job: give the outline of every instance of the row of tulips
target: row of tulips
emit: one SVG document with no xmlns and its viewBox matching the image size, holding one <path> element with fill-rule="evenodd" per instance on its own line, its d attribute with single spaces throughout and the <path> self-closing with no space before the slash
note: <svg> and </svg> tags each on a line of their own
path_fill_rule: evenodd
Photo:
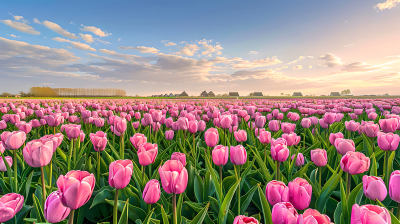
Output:
<svg viewBox="0 0 400 224">
<path fill-rule="evenodd" d="M 0 222 L 13 223 L 95 223 L 108 221 L 115 223 L 233 223 L 237 224 L 246 223 L 341 223 L 399 223 L 400 209 L 400 162 L 399 157 L 400 99 L 351 100 L 192 100 L 188 101 L 100 100 L 76 100 L 60 101 L 46 100 L 6 101 L 0 105 L 0 131 L 1 135 L 0 186 L 4 194 L 0 199 Z"/>
</svg>

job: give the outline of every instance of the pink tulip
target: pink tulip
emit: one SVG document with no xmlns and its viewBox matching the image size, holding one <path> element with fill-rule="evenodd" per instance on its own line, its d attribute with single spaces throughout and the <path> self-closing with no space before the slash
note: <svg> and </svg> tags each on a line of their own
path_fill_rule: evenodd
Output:
<svg viewBox="0 0 400 224">
<path fill-rule="evenodd" d="M 216 146 L 215 146 L 212 152 L 212 158 L 215 165 L 219 166 L 224 165 L 227 163 L 229 156 L 229 150 L 228 146 L 218 145 Z"/>
<path fill-rule="evenodd" d="M 171 159 L 171 160 L 175 160 L 180 161 L 185 167 L 186 165 L 186 155 L 184 153 L 174 152 L 173 154 L 172 152 Z"/>
<path fill-rule="evenodd" d="M 20 148 L 24 143 L 26 139 L 26 133 L 22 131 L 16 131 L 10 132 L 6 131 L 1 134 L 1 141 L 2 141 L 5 148 L 6 149 L 11 150 L 15 150 Z"/>
<path fill-rule="evenodd" d="M 162 186 L 165 192 L 169 194 L 180 194 L 184 192 L 187 186 L 188 180 L 188 173 L 186 169 L 181 162 L 174 160 L 169 160 L 163 164 L 159 169 L 160 181 L 161 179 Z"/>
<path fill-rule="evenodd" d="M 215 147 L 215 145 L 217 145 L 219 138 L 219 134 L 217 129 L 213 128 L 209 128 L 205 133 L 204 135 L 205 139 L 205 141 L 208 147 Z"/>
<path fill-rule="evenodd" d="M 189 122 L 187 118 L 185 117 L 181 117 L 175 122 L 178 124 L 179 130 L 187 130 L 189 126 Z"/>
<path fill-rule="evenodd" d="M 278 203 L 283 202 L 289 202 L 289 189 L 283 182 L 274 180 L 268 183 L 266 187 L 266 191 L 265 194 L 267 199 L 272 206 L 273 206 Z"/>
<path fill-rule="evenodd" d="M 275 224 L 295 224 L 299 215 L 293 205 L 289 202 L 280 202 L 282 203 L 278 203 L 273 206 L 271 215 L 272 217 L 272 223 Z"/>
<path fill-rule="evenodd" d="M 67 136 L 70 140 L 73 139 L 78 139 L 76 138 L 80 137 L 81 125 L 71 124 L 65 124 L 67 125 L 62 125 L 60 129 L 61 133 L 62 132 L 66 131 L 65 132 Z"/>
<path fill-rule="evenodd" d="M 280 121 L 275 120 L 271 120 L 268 124 L 268 128 L 271 130 L 269 131 L 276 132 L 280 130 Z"/>
<path fill-rule="evenodd" d="M 368 114 L 368 119 L 373 120 L 375 120 L 376 119 L 378 115 L 374 112 L 372 112 Z"/>
<path fill-rule="evenodd" d="M 145 186 L 142 196 L 143 200 L 148 204 L 153 204 L 157 203 L 160 198 L 161 194 L 160 185 L 158 180 L 154 179 L 151 179 Z"/>
<path fill-rule="evenodd" d="M 271 141 L 271 133 L 267 131 L 262 131 L 261 133 L 260 131 L 258 138 L 262 144 L 269 144 Z"/>
<path fill-rule="evenodd" d="M 233 222 L 233 224 L 259 224 L 258 220 L 252 217 L 248 217 L 243 215 L 238 215 L 240 216 L 236 216 Z"/>
<path fill-rule="evenodd" d="M 144 134 L 138 133 L 137 133 L 132 136 L 134 137 L 130 137 L 130 140 L 133 146 L 137 149 L 139 149 L 139 146 L 143 144 L 147 143 L 147 138 Z"/>
<path fill-rule="evenodd" d="M 198 122 L 198 130 L 196 131 L 203 132 L 205 130 L 206 126 L 206 125 L 205 121 L 202 120 Z"/>
<path fill-rule="evenodd" d="M 377 200 L 382 201 L 386 198 L 387 194 L 387 190 L 384 182 L 380 177 L 370 176 L 364 175 L 362 179 L 364 193 L 366 197 L 372 200 L 374 200 L 379 199 Z"/>
<path fill-rule="evenodd" d="M 301 122 L 301 126 L 304 128 L 310 128 L 312 124 L 311 121 L 311 119 L 307 118 L 303 118 Z"/>
<path fill-rule="evenodd" d="M 287 146 L 287 141 L 283 138 L 282 137 L 277 139 L 276 140 L 272 138 L 271 143 L 271 147 L 273 146 L 282 145 Z"/>
<path fill-rule="evenodd" d="M 358 204 L 354 204 L 352 208 L 351 219 L 351 224 L 391 224 L 391 217 L 389 211 L 385 208 L 375 205 L 368 205 L 370 204 L 359 206 Z"/>
<path fill-rule="evenodd" d="M 247 152 L 245 148 L 241 145 L 236 145 L 238 146 L 231 146 L 230 148 L 230 152 L 231 162 L 235 165 L 242 165 L 246 163 L 247 159 Z"/>
<path fill-rule="evenodd" d="M 296 128 L 296 124 L 288 123 L 285 122 L 281 124 L 282 132 L 288 134 L 294 132 L 295 128 Z"/>
<path fill-rule="evenodd" d="M 271 147 L 271 156 L 273 160 L 277 161 L 282 162 L 286 161 L 289 155 L 289 150 L 286 145 L 284 145 L 278 144 L 280 145 L 272 146 Z"/>
<path fill-rule="evenodd" d="M 399 123 L 398 119 L 394 118 L 391 118 L 387 119 L 380 119 L 379 121 L 379 125 L 383 132 L 390 133 L 391 131 L 391 133 L 395 132 Z"/>
<path fill-rule="evenodd" d="M 298 153 L 298 155 L 295 162 L 295 166 L 300 166 L 304 165 L 305 162 L 304 157 L 302 153 Z M 294 160 L 295 156 L 296 155 L 292 155 L 291 160 Z"/>
<path fill-rule="evenodd" d="M 32 167 L 43 167 L 49 164 L 52 158 L 53 154 L 53 140 L 49 139 L 40 139 L 38 140 L 33 140 L 27 143 L 25 147 L 23 149 L 23 153 L 24 159 L 27 164 Z"/>
<path fill-rule="evenodd" d="M 289 202 L 293 204 L 293 205 L 296 209 L 303 210 L 308 207 L 309 207 L 311 201 L 312 193 L 312 187 L 305 179 L 299 178 L 295 178 L 291 183 L 290 181 L 288 185 L 289 189 Z"/>
<path fill-rule="evenodd" d="M 111 163 L 110 162 L 109 171 L 109 176 L 108 181 L 110 186 L 115 188 L 118 189 L 122 189 L 126 187 L 129 183 L 132 175 L 133 169 L 133 164 L 131 160 L 125 159 L 127 160 L 117 160 Z"/>
<path fill-rule="evenodd" d="M 381 132 L 379 132 L 377 136 L 379 148 L 385 151 L 395 151 L 398 147 L 400 140 L 400 139 L 399 135 L 390 133 L 386 134 Z"/>
<path fill-rule="evenodd" d="M 239 130 L 235 132 L 234 131 L 234 136 L 237 142 L 243 142 L 247 140 L 247 132 L 244 130 Z"/>
<path fill-rule="evenodd" d="M 359 123 L 354 121 L 355 120 L 350 120 L 352 121 L 345 121 L 345 125 L 347 130 L 350 131 L 355 132 L 353 131 L 357 131 L 360 124 Z"/>
<path fill-rule="evenodd" d="M 107 145 L 107 133 L 101 132 L 103 131 L 99 131 L 95 133 L 97 134 L 90 133 L 90 138 L 93 145 L 95 151 L 100 152 L 98 151 L 103 151 Z"/>
<path fill-rule="evenodd" d="M 332 145 L 334 145 L 336 139 L 339 138 L 344 138 L 343 134 L 340 132 L 336 133 L 331 133 L 329 137 L 329 140 Z"/>
<path fill-rule="evenodd" d="M 75 210 L 87 203 L 91 197 L 95 184 L 95 179 L 94 175 L 89 173 L 86 171 L 79 171 L 73 170 L 68 172 L 64 177 L 64 175 L 60 175 L 57 181 L 57 185 L 60 193 L 61 193 L 61 201 L 63 205 L 73 210 Z"/>
<path fill-rule="evenodd" d="M 116 117 L 114 121 L 114 129 L 116 133 L 117 135 L 117 133 L 121 133 L 121 134 L 125 132 L 127 128 L 127 122 L 125 118 L 122 118 Z"/>
<path fill-rule="evenodd" d="M 299 135 L 298 137 L 296 133 L 292 133 L 288 134 L 283 134 L 282 137 L 283 138 L 286 140 L 287 144 L 287 146 L 298 145 L 300 141 L 301 137 Z"/>
<path fill-rule="evenodd" d="M 61 193 L 58 191 L 53 191 L 48 197 L 45 202 L 44 207 L 44 216 L 47 221 L 51 223 L 57 223 L 62 221 L 67 218 L 69 214 L 71 209 L 67 207 L 64 206 L 61 201 Z"/>
<path fill-rule="evenodd" d="M 46 121 L 48 125 L 52 127 L 56 127 L 63 123 L 64 123 L 64 117 L 59 114 L 53 114 L 51 115 L 45 116 L 43 117 Z"/>
<path fill-rule="evenodd" d="M 327 125 L 323 119 L 320 119 L 319 122 L 320 126 L 325 129 L 327 129 L 329 127 L 328 124 Z"/>
<path fill-rule="evenodd" d="M 255 120 L 255 126 L 258 128 L 264 128 L 266 121 L 266 117 L 264 116 L 258 116 Z"/>
<path fill-rule="evenodd" d="M 15 193 L 8 193 L 10 194 L 6 194 L 0 198 L 0 222 L 2 223 L 7 221 L 13 218 L 21 209 L 24 203 L 24 198 L 22 195 Z"/>
<path fill-rule="evenodd" d="M 330 219 L 327 215 L 323 214 L 322 214 L 317 210 L 311 209 L 307 209 L 303 214 L 303 216 L 304 224 L 331 224 Z"/>
<path fill-rule="evenodd" d="M 389 195 L 392 200 L 398 202 L 396 203 L 400 203 L 400 170 L 396 170 L 391 174 L 389 182 Z"/>
<path fill-rule="evenodd" d="M 371 124 L 367 123 L 368 124 L 365 124 L 364 128 L 364 132 L 368 137 L 373 138 L 371 137 L 376 137 L 379 131 L 379 125 L 375 124 Z"/>
<path fill-rule="evenodd" d="M 174 137 L 174 131 L 172 130 L 167 131 L 165 132 L 165 136 L 166 140 L 172 140 Z"/>
<path fill-rule="evenodd" d="M 325 113 L 323 118 L 324 122 L 325 123 L 329 125 L 334 124 L 332 123 L 336 122 L 336 115 L 337 114 L 333 113 L 327 112 L 329 113 Z"/>
<path fill-rule="evenodd" d="M 188 123 L 188 129 L 191 134 L 193 134 L 197 132 L 198 128 L 198 122 L 195 120 L 191 121 Z"/>
<path fill-rule="evenodd" d="M 0 123 L 0 130 L 3 130 L 7 128 L 7 123 L 3 120 L 1 120 Z"/>
<path fill-rule="evenodd" d="M 314 163 L 316 166 L 321 167 L 325 166 L 327 163 L 327 154 L 326 150 L 322 149 L 313 149 L 315 150 L 311 150 L 310 155 L 311 153 L 311 159 Z"/>
<path fill-rule="evenodd" d="M 7 168 L 2 157 L 0 155 L 0 171 L 4 172 L 7 171 Z M 5 156 L 5 160 L 7 163 L 9 167 L 11 167 L 13 163 L 12 157 L 10 156 Z"/>
<path fill-rule="evenodd" d="M 337 138 L 334 143 L 334 147 L 335 145 L 337 152 L 341 155 L 345 155 L 347 152 L 352 151 L 350 152 L 355 152 L 355 145 L 354 141 L 349 139 Z"/>
<path fill-rule="evenodd" d="M 354 152 L 348 151 L 342 158 L 340 162 L 340 165 L 343 170 L 344 171 L 349 173 L 352 175 L 354 175 L 366 172 L 369 169 L 370 165 L 370 159 L 363 154 L 359 152 Z"/>
<path fill-rule="evenodd" d="M 25 132 L 27 135 L 32 129 L 32 123 L 27 123 L 23 121 L 19 122 L 14 125 L 21 131 Z"/>
<path fill-rule="evenodd" d="M 64 136 L 62 133 L 56 133 L 58 134 L 54 134 L 46 135 L 40 138 L 43 139 L 52 139 L 53 141 L 53 152 L 60 146 L 63 140 Z"/>
<path fill-rule="evenodd" d="M 220 118 L 220 122 L 221 128 L 226 129 L 227 129 L 231 126 L 232 122 L 232 120 L 231 116 L 227 115 L 228 116 L 223 116 Z"/>
<path fill-rule="evenodd" d="M 157 144 L 146 143 L 140 145 L 139 148 L 137 152 L 139 160 L 140 165 L 145 166 L 154 163 L 158 153 L 158 148 Z"/>
</svg>

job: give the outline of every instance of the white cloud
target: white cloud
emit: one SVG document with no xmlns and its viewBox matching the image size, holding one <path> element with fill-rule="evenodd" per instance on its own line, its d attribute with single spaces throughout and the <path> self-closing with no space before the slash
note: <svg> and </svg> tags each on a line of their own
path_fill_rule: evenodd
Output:
<svg viewBox="0 0 400 224">
<path fill-rule="evenodd" d="M 251 51 L 247 54 L 258 54 L 258 52 L 256 51 Z"/>
<path fill-rule="evenodd" d="M 99 28 L 92 26 L 86 26 L 80 25 L 84 27 L 79 29 L 83 31 L 91 32 L 101 37 L 103 37 L 111 35 L 111 33 L 106 32 L 108 31 L 103 31 Z"/>
<path fill-rule="evenodd" d="M 29 23 L 29 21 L 24 19 L 23 16 L 13 15 L 12 13 L 8 13 L 13 16 L 14 19 L 18 21 L 22 21 L 24 23 Z"/>
<path fill-rule="evenodd" d="M 293 65 L 293 69 L 297 70 L 301 70 L 302 69 L 302 65 L 295 65 L 294 67 Z"/>
<path fill-rule="evenodd" d="M 174 46 L 178 44 L 171 42 L 167 42 L 169 43 L 164 43 L 165 46 Z"/>
<path fill-rule="evenodd" d="M 83 50 L 95 51 L 97 50 L 93 48 L 86 44 L 78 42 L 72 41 L 58 37 L 53 38 L 51 39 L 59 42 L 66 42 L 71 43 L 72 46 L 78 49 Z"/>
<path fill-rule="evenodd" d="M 12 28 L 17 30 L 21 32 L 28 33 L 34 35 L 39 35 L 40 33 L 41 32 L 37 31 L 32 27 L 24 23 L 16 22 L 18 21 L 5 20 L 1 20 L 1 22 L 11 27 Z"/>
<path fill-rule="evenodd" d="M 15 38 L 19 37 L 21 36 L 17 36 L 13 34 L 8 35 Z"/>
<path fill-rule="evenodd" d="M 93 35 L 88 34 L 84 34 L 80 33 L 81 38 L 84 40 L 85 40 L 86 43 L 90 43 L 94 42 L 94 40 L 92 36 Z"/>
<path fill-rule="evenodd" d="M 343 64 L 343 63 L 340 58 L 330 53 L 326 53 L 328 54 L 324 54 L 318 58 L 325 61 L 325 65 L 328 67 L 333 67 L 338 66 Z"/>
<path fill-rule="evenodd" d="M 112 44 L 110 42 L 102 40 L 99 38 L 94 38 L 95 40 L 103 44 Z"/>
<path fill-rule="evenodd" d="M 35 19 L 34 17 L 33 22 L 38 24 L 42 24 L 36 17 Z"/>
<path fill-rule="evenodd" d="M 141 52 L 142 53 L 148 53 L 157 54 L 159 50 L 155 48 L 151 47 L 140 46 L 136 47 L 127 47 L 121 46 L 118 48 L 125 50 L 136 50 Z"/>
<path fill-rule="evenodd" d="M 118 38 L 118 41 L 122 40 L 120 39 L 122 38 Z"/>
<path fill-rule="evenodd" d="M 195 44 L 188 44 L 188 43 L 177 52 L 174 52 L 174 54 L 181 55 L 193 56 L 200 48 Z"/>
<path fill-rule="evenodd" d="M 394 8 L 395 7 L 400 3 L 400 0 L 386 0 L 386 2 L 380 3 L 374 6 L 374 8 L 377 8 L 381 10 Z"/>
<path fill-rule="evenodd" d="M 46 27 L 63 36 L 72 39 L 78 39 L 79 37 L 74 34 L 67 31 L 57 24 L 49 21 L 44 21 L 42 24 L 46 26 Z"/>
<path fill-rule="evenodd" d="M 200 41 L 199 40 L 198 44 L 202 44 L 203 46 L 201 47 L 205 50 L 203 52 L 202 50 L 202 55 L 207 55 L 211 53 L 215 53 L 220 56 L 222 48 L 219 44 L 215 45 L 208 44 L 212 42 L 212 40 L 208 40 L 204 39 Z"/>
</svg>

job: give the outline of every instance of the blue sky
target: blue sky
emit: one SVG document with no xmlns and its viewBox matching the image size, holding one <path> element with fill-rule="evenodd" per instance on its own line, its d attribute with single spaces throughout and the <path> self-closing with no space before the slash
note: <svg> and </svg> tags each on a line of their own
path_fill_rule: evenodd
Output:
<svg viewBox="0 0 400 224">
<path fill-rule="evenodd" d="M 21 90 L 28 91 L 31 86 L 124 88 L 130 95 L 149 95 L 169 92 L 176 93 L 186 90 L 191 95 L 197 95 L 204 90 L 222 93 L 237 91 L 244 96 L 256 90 L 271 95 L 301 91 L 305 94 L 315 94 L 320 95 L 349 88 L 355 94 L 400 94 L 395 86 L 400 85 L 400 0 L 347 1 L 343 0 L 331 1 L 302 0 L 282 1 L 230 1 L 0 1 L 0 82 L 8 84 L 1 90 L 15 93 Z"/>
</svg>

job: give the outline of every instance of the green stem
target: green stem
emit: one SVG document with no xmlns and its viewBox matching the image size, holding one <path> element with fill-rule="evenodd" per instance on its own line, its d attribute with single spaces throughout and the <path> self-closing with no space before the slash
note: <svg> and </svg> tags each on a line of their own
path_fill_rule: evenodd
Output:
<svg viewBox="0 0 400 224">
<path fill-rule="evenodd" d="M 124 157 L 124 133 L 121 133 L 120 140 L 120 159 L 122 159 L 123 161 Z"/>
<path fill-rule="evenodd" d="M 145 166 L 142 166 L 142 182 L 144 188 L 145 185 Z"/>
<path fill-rule="evenodd" d="M 398 202 L 397 211 L 396 217 L 399 219 L 400 219 L 400 202 L 399 204 Z"/>
<path fill-rule="evenodd" d="M 241 213 L 241 208 L 240 210 L 241 205 L 240 207 L 241 202 L 240 198 L 241 192 L 240 184 L 239 182 L 237 195 L 238 199 L 238 215 L 242 214 Z M 240 164 L 238 167 L 238 175 L 237 180 L 238 178 L 240 182 Z"/>
<path fill-rule="evenodd" d="M 347 192 L 347 198 L 349 197 L 351 189 L 351 176 L 348 172 L 347 174 L 346 172 L 347 178 L 346 184 L 347 188 L 346 194 Z"/>
<path fill-rule="evenodd" d="M 41 169 L 41 174 L 42 190 L 42 205 L 44 209 L 44 205 L 46 200 L 46 187 L 45 183 L 44 170 L 42 166 Z"/>
<path fill-rule="evenodd" d="M 71 210 L 69 216 L 68 220 L 68 224 L 73 224 L 74 218 L 74 214 L 75 210 Z"/>
<path fill-rule="evenodd" d="M 148 204 L 147 209 L 147 214 L 149 214 L 151 210 L 151 204 Z"/>
<path fill-rule="evenodd" d="M 306 130 L 304 127 L 304 137 L 303 139 L 304 151 L 306 147 L 305 141 L 306 137 Z"/>
<path fill-rule="evenodd" d="M 322 167 L 318 167 L 319 178 L 319 182 L 320 190 L 322 189 L 322 176 L 321 178 L 322 174 Z"/>
<path fill-rule="evenodd" d="M 100 153 L 102 152 L 98 151 L 97 158 L 97 178 L 99 185 L 100 183 L 100 168 L 101 164 L 100 159 Z"/>
<path fill-rule="evenodd" d="M 115 197 L 114 200 L 113 215 L 113 224 L 118 224 L 118 199 L 119 189 L 116 189 Z"/>
<path fill-rule="evenodd" d="M 266 165 L 267 160 L 266 162 L 267 156 L 267 152 L 266 147 L 267 149 L 267 144 L 265 144 L 264 151 L 264 162 Z"/>
<path fill-rule="evenodd" d="M 13 157 L 14 169 L 14 191 L 17 192 L 18 186 L 18 180 L 17 178 L 18 174 L 17 161 L 16 150 L 13 150 L 13 155 L 14 159 Z"/>
<path fill-rule="evenodd" d="M 9 183 L 11 188 L 11 192 L 14 192 L 13 186 L 12 183 L 11 170 L 5 158 L 5 156 L 0 150 L 0 156 L 1 156 L 7 170 L 7 174 L 9 178 Z M 2 172 L 3 178 L 4 180 L 4 175 Z M 16 192 L 18 191 L 14 191 Z"/>
<path fill-rule="evenodd" d="M 389 151 L 385 151 L 385 164 L 384 168 L 385 174 L 384 172 L 385 176 L 384 178 L 385 180 L 385 185 L 388 187 L 390 176 L 389 163 L 388 159 L 389 161 L 388 157 L 389 159 Z"/>
<path fill-rule="evenodd" d="M 172 198 L 173 214 L 173 224 L 177 224 L 177 218 L 176 203 L 176 194 L 173 194 Z"/>
<path fill-rule="evenodd" d="M 223 178 L 222 173 L 222 171 L 223 165 L 220 165 L 219 173 L 220 177 L 220 188 L 222 193 L 222 187 L 223 181 L 222 176 Z"/>
<path fill-rule="evenodd" d="M 51 159 L 49 166 L 49 175 L 48 176 L 50 189 L 51 189 L 52 183 L 52 161 Z"/>
<path fill-rule="evenodd" d="M 73 138 L 72 142 L 73 140 L 73 163 L 75 167 L 76 161 L 76 142 Z"/>
<path fill-rule="evenodd" d="M 276 174 L 276 180 L 279 181 L 280 181 L 280 163 L 282 162 L 278 161 L 277 160 Z"/>
</svg>

